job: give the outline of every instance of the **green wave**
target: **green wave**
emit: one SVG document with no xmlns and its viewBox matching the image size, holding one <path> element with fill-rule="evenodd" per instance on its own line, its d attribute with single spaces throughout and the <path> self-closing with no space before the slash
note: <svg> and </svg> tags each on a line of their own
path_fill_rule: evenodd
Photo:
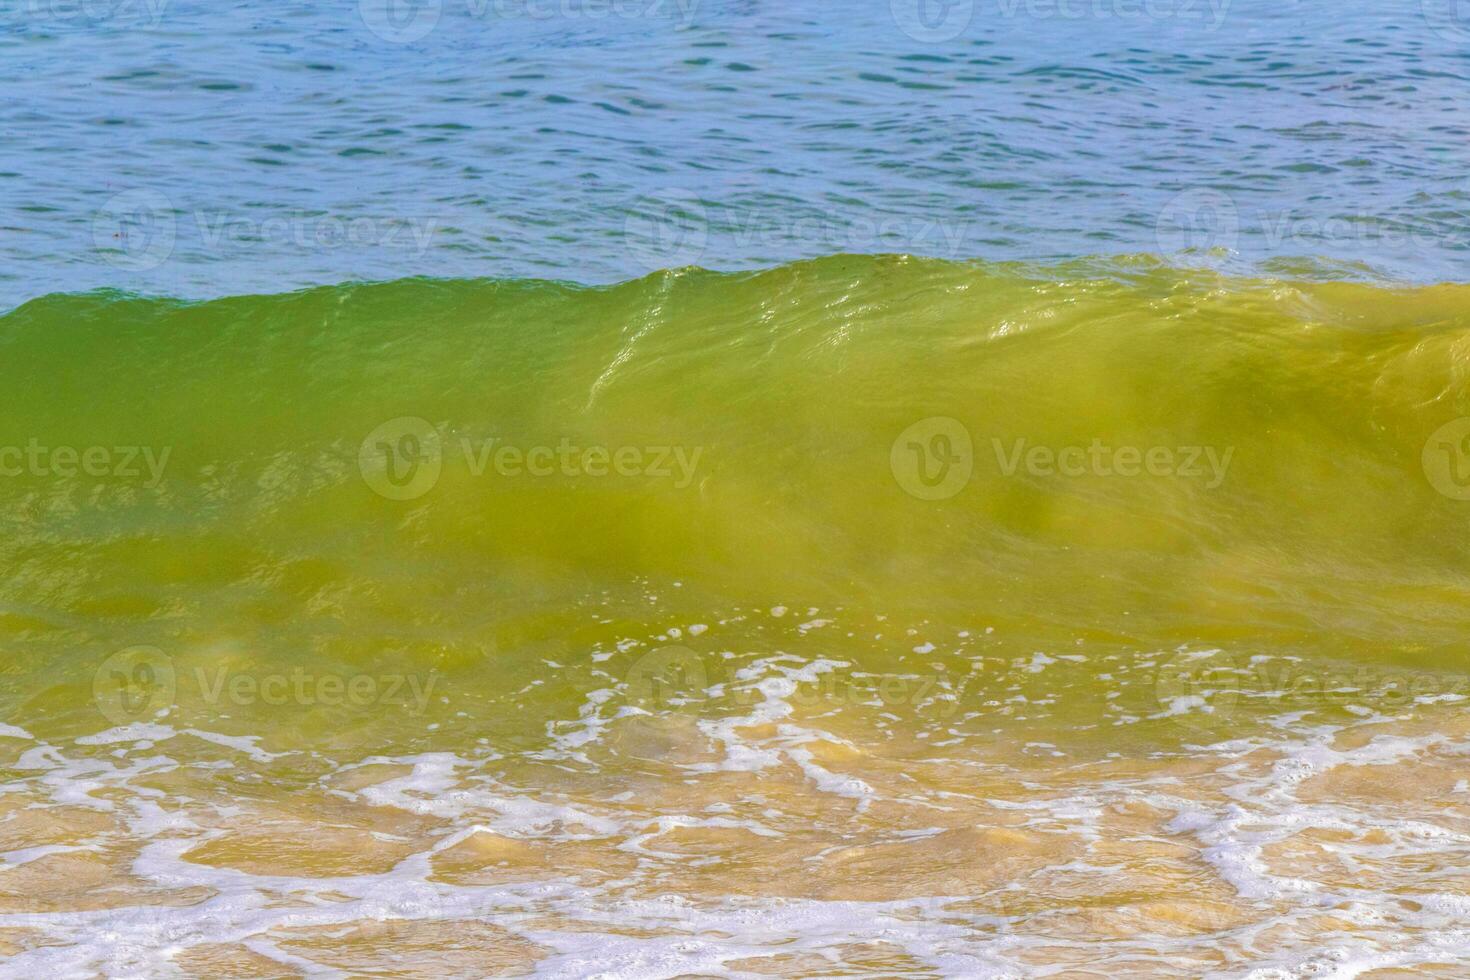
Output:
<svg viewBox="0 0 1470 980">
<path fill-rule="evenodd" d="M 1461 655 L 1470 613 L 1469 442 L 1454 420 L 1470 415 L 1470 287 L 1226 277 L 1139 261 L 1045 267 L 837 255 L 750 274 L 676 270 L 603 289 L 540 281 L 403 281 L 189 303 L 108 293 L 44 297 L 0 318 L 0 382 L 11 403 L 0 424 L 1 477 L 0 632 L 15 671 L 81 684 L 98 657 L 130 643 L 360 662 L 392 652 L 493 684 L 606 639 L 657 601 L 693 610 L 782 605 L 998 629 L 1020 654 L 1078 641 L 1144 646 L 1265 644 L 1273 649 L 1423 663 Z M 60 688 L 31 702 L 32 713 L 69 704 Z"/>
</svg>

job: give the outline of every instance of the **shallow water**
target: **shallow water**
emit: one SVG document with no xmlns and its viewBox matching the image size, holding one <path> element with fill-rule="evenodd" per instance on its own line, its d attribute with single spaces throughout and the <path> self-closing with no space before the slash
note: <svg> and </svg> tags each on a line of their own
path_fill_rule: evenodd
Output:
<svg viewBox="0 0 1470 980">
<path fill-rule="evenodd" d="M 759 3 L 533 8 L 441 1 L 392 20 L 375 5 L 26 5 L 0 19 L 0 179 L 9 190 L 0 238 L 0 651 L 0 976 L 1051 977 L 1461 977 L 1468 967 L 1470 694 L 1470 289 L 1463 281 L 1463 31 L 1446 4 L 1105 6 L 947 5 L 916 21 L 901 1 L 819 14 Z"/>
</svg>

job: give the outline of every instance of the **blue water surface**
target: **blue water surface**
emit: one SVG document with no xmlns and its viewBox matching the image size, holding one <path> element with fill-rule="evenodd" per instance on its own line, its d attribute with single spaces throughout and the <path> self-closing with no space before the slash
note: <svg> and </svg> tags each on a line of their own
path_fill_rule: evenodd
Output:
<svg viewBox="0 0 1470 980">
<path fill-rule="evenodd" d="M 818 3 L 730 0 L 6 0 L 0 17 L 0 308 L 51 292 L 110 287 L 187 297 L 278 291 L 312 284 L 409 276 L 537 277 L 606 283 L 677 265 L 743 269 L 836 252 L 902 252 L 955 258 L 1038 259 L 1158 252 L 1173 261 L 1415 281 L 1463 280 L 1470 234 L 1470 6 L 1444 0 L 1331 3 L 1255 0 L 876 0 Z"/>
</svg>

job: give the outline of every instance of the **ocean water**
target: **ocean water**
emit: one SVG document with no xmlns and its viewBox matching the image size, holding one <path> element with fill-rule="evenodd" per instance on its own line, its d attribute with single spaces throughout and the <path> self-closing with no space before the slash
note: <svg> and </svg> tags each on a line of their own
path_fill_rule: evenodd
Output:
<svg viewBox="0 0 1470 980">
<path fill-rule="evenodd" d="M 734 0 L 394 0 L 234 3 L 199 0 L 15 0 L 0 8 L 0 266 L 0 305 L 106 285 L 170 297 L 203 298 L 415 275 L 611 283 L 686 264 L 733 271 L 846 252 L 1055 261 L 1098 255 L 1161 254 L 1248 270 L 1259 263 L 1309 261 L 1357 278 L 1377 274 L 1408 282 L 1460 281 L 1470 242 L 1465 93 L 1470 16 L 1449 0 L 1400 0 L 1342 5 L 1281 0 L 906 0 L 807 5 Z"/>
<path fill-rule="evenodd" d="M 1436 2 L 1341 6 L 1156 2 L 880 4 L 812 10 L 760 3 L 74 4 L 37 2 L 4 9 L 3 51 L 0 386 L 0 975 L 22 977 L 1028 977 L 1453 978 L 1470 970 L 1470 667 L 1470 286 L 1463 283 L 1463 88 L 1470 24 Z"/>
</svg>

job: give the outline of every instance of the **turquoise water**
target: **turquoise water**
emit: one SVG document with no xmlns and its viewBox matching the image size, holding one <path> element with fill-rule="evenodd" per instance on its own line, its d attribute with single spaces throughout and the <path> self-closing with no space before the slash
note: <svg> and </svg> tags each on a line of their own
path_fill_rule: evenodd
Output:
<svg viewBox="0 0 1470 980">
<path fill-rule="evenodd" d="M 1195 253 L 1190 261 L 1362 278 L 1459 280 L 1467 253 L 1467 48 L 1470 26 L 1437 0 L 1341 5 L 1233 0 L 991 0 L 918 5 L 914 0 L 819 6 L 705 0 L 423 0 L 392 11 L 354 2 L 218 4 L 186 0 L 24 0 L 0 15 L 0 304 L 103 286 L 188 298 L 417 275 L 617 281 L 675 264 L 741 269 L 842 252 L 905 252 L 942 258 L 1053 259 L 1120 253 Z"/>
</svg>

